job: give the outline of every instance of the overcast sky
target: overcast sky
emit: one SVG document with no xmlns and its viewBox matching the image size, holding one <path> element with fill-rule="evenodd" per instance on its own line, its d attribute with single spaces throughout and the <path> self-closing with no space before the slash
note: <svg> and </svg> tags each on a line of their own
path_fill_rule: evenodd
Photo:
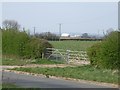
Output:
<svg viewBox="0 0 120 90">
<path fill-rule="evenodd" d="M 62 23 L 62 33 L 77 33 L 75 34 L 81 33 L 85 33 L 98 34 L 103 34 L 103 29 L 104 31 L 110 28 L 117 29 L 118 27 L 118 3 L 116 2 L 75 2 L 77 3 L 71 2 L 48 2 L 44 2 L 46 3 L 40 2 L 17 2 L 10 2 L 12 3 L 5 2 L 7 3 L 2 3 L 2 20 L 7 20 L 5 19 L 12 20 L 16 20 L 22 26 L 20 27 L 25 27 L 26 29 L 30 29 L 31 32 L 33 32 L 33 27 L 36 27 L 36 32 L 45 32 L 49 31 L 54 33 L 58 32 L 59 28 L 59 23 Z"/>
</svg>

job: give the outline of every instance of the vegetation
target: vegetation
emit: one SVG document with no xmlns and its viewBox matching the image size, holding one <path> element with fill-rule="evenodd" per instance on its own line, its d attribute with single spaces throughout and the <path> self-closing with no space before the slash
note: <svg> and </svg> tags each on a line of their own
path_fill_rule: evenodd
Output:
<svg viewBox="0 0 120 90">
<path fill-rule="evenodd" d="M 2 83 L 2 88 L 20 88 L 14 84 L 8 83 Z"/>
<path fill-rule="evenodd" d="M 21 27 L 20 26 L 17 21 L 13 20 L 4 20 L 2 24 L 3 28 L 6 29 L 12 29 L 17 30 Z"/>
<path fill-rule="evenodd" d="M 54 60 L 41 59 L 23 59 L 25 60 L 21 59 L 16 59 L 10 58 L 12 59 L 8 58 L 5 58 L 7 59 L 3 58 L 2 63 L 2 65 L 16 65 L 21 66 L 29 64 L 62 64 L 64 62 L 52 61 Z"/>
<path fill-rule="evenodd" d="M 119 56 L 120 50 L 118 41 L 119 43 L 120 39 L 120 36 L 119 38 L 120 32 L 116 31 L 113 32 L 109 33 L 104 39 L 103 41 L 94 45 L 90 48 L 88 50 L 88 54 L 92 65 L 100 68 L 116 69 L 118 69 L 120 66 Z"/>
<path fill-rule="evenodd" d="M 31 37 L 24 31 L 19 31 L 18 28 L 18 23 L 14 21 L 15 22 L 11 21 L 7 21 L 3 22 L 5 28 L 3 29 L 1 29 L 2 35 L 2 51 L 3 55 L 9 55 L 13 56 L 11 55 L 16 56 L 21 58 L 25 58 L 23 59 L 28 58 L 26 59 L 35 58 L 40 58 L 42 57 L 42 53 L 44 53 L 45 49 L 49 47 L 52 47 L 52 45 L 46 40 L 33 37 Z"/>
<path fill-rule="evenodd" d="M 52 60 L 42 59 L 35 59 L 37 60 L 31 62 L 34 64 L 63 64 L 65 62 Z"/>
<path fill-rule="evenodd" d="M 26 58 L 36 58 L 34 59 L 38 58 L 42 58 L 42 54 L 45 52 L 46 48 L 50 48 L 53 46 L 45 40 L 36 38 L 32 38 L 29 42 L 29 43 L 26 44 L 24 54 L 23 53 L 25 59 Z"/>
<path fill-rule="evenodd" d="M 81 37 L 82 38 L 89 38 L 91 37 L 87 34 L 89 33 L 83 33 Z"/>
<path fill-rule="evenodd" d="M 39 34 L 37 33 L 36 32 L 35 37 L 42 39 L 44 39 L 52 41 L 58 41 L 59 40 L 59 36 L 53 33 L 49 32 L 46 32 L 42 33 Z"/>
<path fill-rule="evenodd" d="M 5 54 L 12 54 L 17 56 L 19 56 L 17 55 L 22 56 L 24 51 L 25 46 L 28 42 L 30 38 L 29 37 L 25 32 L 21 32 L 17 30 L 9 29 L 5 30 L 2 30 L 2 53 Z"/>
<path fill-rule="evenodd" d="M 67 49 L 70 50 L 85 50 L 83 51 L 87 50 L 87 48 L 92 46 L 94 44 L 100 41 L 49 41 L 49 44 L 50 42 L 53 46 L 55 48 L 67 50 Z"/>
<path fill-rule="evenodd" d="M 11 65 L 9 66 L 13 65 L 17 65 L 20 66 L 28 64 L 31 64 L 32 60 L 30 60 L 24 59 L 26 60 L 20 59 L 16 59 L 10 58 L 12 59 L 8 58 L 3 58 L 2 61 L 2 65 Z"/>
<path fill-rule="evenodd" d="M 15 68 L 11 70 L 23 71 L 32 73 L 43 74 L 47 76 L 58 76 L 63 77 L 74 78 L 79 79 L 90 80 L 102 82 L 114 83 L 117 84 L 118 82 L 118 72 L 113 70 L 101 69 L 95 68 L 89 65 L 85 66 L 82 66 L 72 67 L 58 68 L 60 67 L 48 68 L 41 68 L 37 67 L 33 68 Z"/>
</svg>

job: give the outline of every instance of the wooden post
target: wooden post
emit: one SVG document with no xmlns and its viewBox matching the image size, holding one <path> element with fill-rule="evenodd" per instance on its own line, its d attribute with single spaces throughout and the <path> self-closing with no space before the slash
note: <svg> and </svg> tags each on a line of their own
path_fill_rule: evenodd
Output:
<svg viewBox="0 0 120 90">
<path fill-rule="evenodd" d="M 42 53 L 42 60 L 44 57 L 44 53 Z"/>
<path fill-rule="evenodd" d="M 66 50 L 66 56 L 67 54 L 66 58 L 67 56 L 66 62 L 68 65 L 69 61 L 69 50 Z"/>
</svg>

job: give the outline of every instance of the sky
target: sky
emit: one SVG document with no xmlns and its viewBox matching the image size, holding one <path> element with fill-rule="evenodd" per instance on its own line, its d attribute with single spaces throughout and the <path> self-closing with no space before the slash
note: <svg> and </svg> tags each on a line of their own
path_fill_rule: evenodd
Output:
<svg viewBox="0 0 120 90">
<path fill-rule="evenodd" d="M 117 29 L 118 27 L 118 3 L 116 2 L 6 2 L 2 3 L 2 21 L 6 20 L 16 20 L 21 26 L 21 28 L 24 27 L 27 29 L 29 29 L 32 34 L 35 26 L 35 30 L 37 33 L 46 32 L 58 33 L 59 31 L 59 25 L 61 22 L 61 32 L 64 33 L 70 33 L 79 34 L 83 33 L 98 34 L 103 34 L 103 31 L 105 31 L 109 29 L 110 28 Z M 1 3 L 0 6 L 1 8 Z"/>
<path fill-rule="evenodd" d="M 120 31 L 120 2 L 119 0 L 118 7 L 118 28 Z"/>
</svg>

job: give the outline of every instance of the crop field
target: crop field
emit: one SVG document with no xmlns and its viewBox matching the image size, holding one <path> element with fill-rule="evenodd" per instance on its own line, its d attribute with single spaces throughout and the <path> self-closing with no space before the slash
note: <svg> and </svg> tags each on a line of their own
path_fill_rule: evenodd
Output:
<svg viewBox="0 0 120 90">
<path fill-rule="evenodd" d="M 70 50 L 74 50 L 78 51 L 76 50 L 80 51 L 81 50 L 86 51 L 88 47 L 90 47 L 94 44 L 98 42 L 101 42 L 99 41 L 49 41 L 53 46 L 54 48 L 68 50 L 66 49 Z"/>
</svg>

